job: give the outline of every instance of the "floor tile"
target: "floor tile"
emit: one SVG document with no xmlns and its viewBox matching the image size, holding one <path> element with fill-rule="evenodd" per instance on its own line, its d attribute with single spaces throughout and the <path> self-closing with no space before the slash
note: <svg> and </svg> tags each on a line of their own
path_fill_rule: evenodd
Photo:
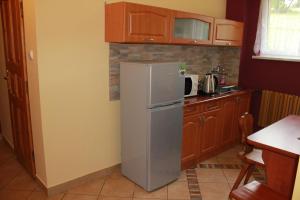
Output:
<svg viewBox="0 0 300 200">
<path fill-rule="evenodd" d="M 116 197 L 103 197 L 101 196 L 97 199 L 100 200 L 132 200 L 132 198 L 128 198 Z"/>
<path fill-rule="evenodd" d="M 14 192 L 7 190 L 3 190 L 1 191 L 0 192 L 0 199 L 3 200 L 27 200 L 27 199 L 31 193 L 31 191 L 12 191 Z"/>
<path fill-rule="evenodd" d="M 216 182 L 227 183 L 227 180 L 222 170 L 220 169 L 196 169 L 198 182 L 209 182 L 213 183 Z"/>
<path fill-rule="evenodd" d="M 223 171 L 228 182 L 230 183 L 234 183 L 236 180 L 241 170 L 237 169 L 223 169 Z"/>
<path fill-rule="evenodd" d="M 33 179 L 25 170 L 21 170 L 18 174 L 5 188 L 5 189 L 18 190 L 27 190 L 32 191 L 36 188 L 38 187 L 36 182 Z"/>
<path fill-rule="evenodd" d="M 240 150 L 239 148 L 235 147 L 232 148 L 221 153 L 217 155 L 218 159 L 220 157 L 225 157 L 236 158 L 238 153 Z"/>
<path fill-rule="evenodd" d="M 185 170 L 181 172 L 180 177 L 176 180 L 179 181 L 187 181 L 186 171 Z"/>
<path fill-rule="evenodd" d="M 62 197 L 63 199 L 64 194 L 60 194 L 49 197 L 48 198 L 45 192 L 41 192 L 37 191 L 38 192 L 34 192 L 31 194 L 30 195 L 28 199 L 29 200 L 62 200 Z"/>
<path fill-rule="evenodd" d="M 7 147 L 5 148 L 6 147 L 1 147 L 0 150 L 1 154 L 0 152 L 0 166 L 6 163 L 9 159 L 14 158 L 14 155 L 11 150 Z"/>
<path fill-rule="evenodd" d="M 117 179 L 124 178 L 124 177 L 121 172 L 121 167 L 116 167 L 109 176 L 110 179 Z"/>
<path fill-rule="evenodd" d="M 0 189 L 4 187 L 8 184 L 19 174 L 22 169 L 21 165 L 14 159 L 12 159 L 10 160 L 4 164 L 5 165 L 0 166 Z"/>
<path fill-rule="evenodd" d="M 219 164 L 219 162 L 217 158 L 218 157 L 214 157 L 209 159 L 208 159 L 204 161 L 200 162 L 200 164 Z"/>
<path fill-rule="evenodd" d="M 96 196 L 87 195 L 71 194 L 66 194 L 63 198 L 63 200 L 96 200 L 99 198 Z"/>
<path fill-rule="evenodd" d="M 226 183 L 199 183 L 200 187 L 201 194 L 203 198 L 203 200 L 228 200 L 228 198 L 230 190 L 229 185 Z"/>
<path fill-rule="evenodd" d="M 68 193 L 75 194 L 95 195 L 99 195 L 100 192 L 104 183 L 104 179 L 95 179 L 97 180 L 90 181 L 86 183 L 80 185 L 69 190 L 68 189 Z"/>
<path fill-rule="evenodd" d="M 133 198 L 133 200 L 160 200 L 162 199 L 152 198 L 146 198 L 148 199 L 142 198 Z"/>
<path fill-rule="evenodd" d="M 112 197 L 133 197 L 134 187 L 135 189 L 135 184 L 127 179 L 125 178 L 121 178 L 119 179 L 107 179 L 105 183 L 101 192 L 102 197 L 103 196 Z"/>
<path fill-rule="evenodd" d="M 169 186 L 168 184 L 168 199 L 190 199 L 190 196 L 187 182 L 183 182 L 177 181 L 173 183 L 172 182 Z"/>
<path fill-rule="evenodd" d="M 164 187 L 155 191 L 152 192 L 148 192 L 144 190 L 144 189 L 139 186 L 136 185 L 134 191 L 134 198 L 147 199 L 167 199 L 167 187 Z"/>
<path fill-rule="evenodd" d="M 218 156 L 217 159 L 219 163 L 224 164 L 240 164 L 244 163 L 236 156 L 237 157 L 230 157 Z"/>
</svg>

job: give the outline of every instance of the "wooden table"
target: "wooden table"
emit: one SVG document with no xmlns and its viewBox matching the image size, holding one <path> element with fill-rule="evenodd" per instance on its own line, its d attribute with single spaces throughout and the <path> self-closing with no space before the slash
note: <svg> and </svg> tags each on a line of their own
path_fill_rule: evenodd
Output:
<svg viewBox="0 0 300 200">
<path fill-rule="evenodd" d="M 291 115 L 253 134 L 248 137 L 248 143 L 256 148 L 263 149 L 263 159 L 265 163 L 266 168 L 267 186 L 285 196 L 291 199 L 292 197 L 294 186 L 297 169 L 298 162 L 300 154 L 300 116 Z"/>
</svg>

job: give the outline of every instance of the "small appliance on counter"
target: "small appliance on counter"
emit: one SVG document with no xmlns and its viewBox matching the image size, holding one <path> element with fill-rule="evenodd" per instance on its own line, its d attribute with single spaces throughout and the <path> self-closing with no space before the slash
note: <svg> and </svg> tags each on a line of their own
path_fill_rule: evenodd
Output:
<svg viewBox="0 0 300 200">
<path fill-rule="evenodd" d="M 199 79 L 199 75 L 195 74 L 185 74 L 185 89 L 184 96 L 186 97 L 197 96 L 198 94 Z"/>
<path fill-rule="evenodd" d="M 203 93 L 208 94 L 214 94 L 216 91 L 218 84 L 218 79 L 216 75 L 211 73 L 207 73 L 204 78 L 203 81 L 202 85 L 202 89 L 201 89 Z"/>
</svg>

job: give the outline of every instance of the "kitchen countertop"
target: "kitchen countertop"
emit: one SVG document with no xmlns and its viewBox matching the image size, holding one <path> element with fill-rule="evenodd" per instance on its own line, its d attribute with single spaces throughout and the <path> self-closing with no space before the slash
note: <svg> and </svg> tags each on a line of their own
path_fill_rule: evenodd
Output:
<svg viewBox="0 0 300 200">
<path fill-rule="evenodd" d="M 186 97 L 184 101 L 184 106 L 188 106 L 197 104 L 205 102 L 214 101 L 212 100 L 222 99 L 228 97 L 237 96 L 243 94 L 250 93 L 253 91 L 251 90 L 240 90 L 236 91 L 233 91 L 228 93 L 222 94 L 216 94 L 212 96 L 202 96 Z"/>
</svg>

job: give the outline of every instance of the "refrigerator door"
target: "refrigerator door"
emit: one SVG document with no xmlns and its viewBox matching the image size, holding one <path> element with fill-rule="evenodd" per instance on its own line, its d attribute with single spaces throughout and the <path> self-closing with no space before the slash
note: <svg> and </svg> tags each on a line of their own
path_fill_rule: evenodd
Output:
<svg viewBox="0 0 300 200">
<path fill-rule="evenodd" d="M 183 108 L 183 103 L 179 103 L 173 105 L 151 109 L 148 109 L 150 117 L 150 128 L 148 138 L 148 182 L 146 190 L 151 191 L 158 188 L 163 186 L 175 180 L 179 177 L 180 173 L 181 165 L 181 146 L 182 140 Z"/>
<path fill-rule="evenodd" d="M 158 63 L 154 64 L 150 64 L 150 81 L 148 103 L 148 108 L 152 108 L 158 106 L 167 105 L 177 101 L 183 100 L 184 96 L 184 76 L 179 71 L 179 63 Z"/>
</svg>

